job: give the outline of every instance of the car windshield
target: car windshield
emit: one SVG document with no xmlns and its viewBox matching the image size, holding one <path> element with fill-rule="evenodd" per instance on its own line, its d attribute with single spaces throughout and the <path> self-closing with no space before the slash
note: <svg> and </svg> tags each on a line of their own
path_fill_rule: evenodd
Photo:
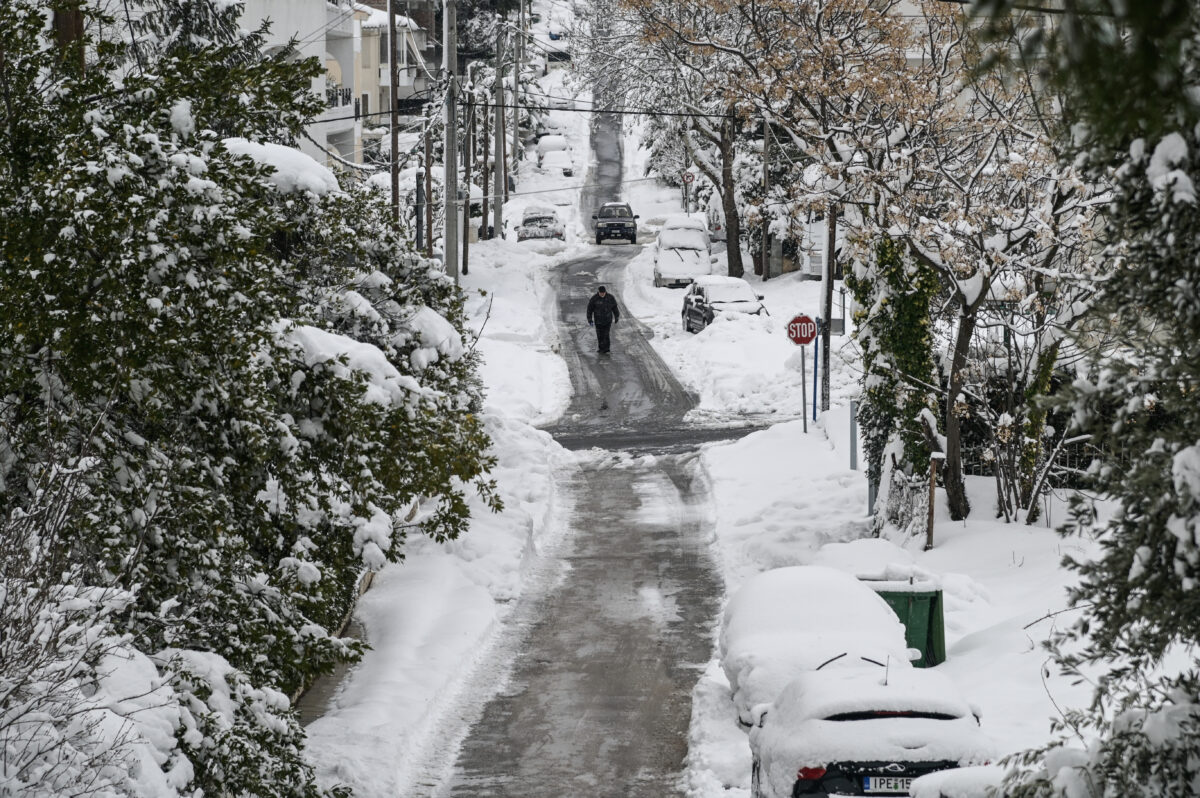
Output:
<svg viewBox="0 0 1200 798">
<path fill-rule="evenodd" d="M 628 218 L 632 216 L 631 211 L 625 207 L 604 207 L 600 209 L 599 218 Z"/>
<path fill-rule="evenodd" d="M 749 303 L 758 302 L 757 298 L 748 286 L 739 284 L 731 285 L 710 285 L 707 289 L 709 301 L 713 303 L 730 303 L 745 302 Z"/>
<path fill-rule="evenodd" d="M 834 714 L 825 719 L 831 721 L 849 721 L 870 720 L 884 718 L 914 718 L 949 721 L 959 719 L 954 715 L 945 713 L 915 710 L 864 710 Z"/>
<path fill-rule="evenodd" d="M 676 228 L 672 229 L 665 229 L 660 232 L 659 240 L 662 248 L 667 249 L 702 250 L 708 246 L 705 235 L 701 230 L 686 228 Z"/>
</svg>

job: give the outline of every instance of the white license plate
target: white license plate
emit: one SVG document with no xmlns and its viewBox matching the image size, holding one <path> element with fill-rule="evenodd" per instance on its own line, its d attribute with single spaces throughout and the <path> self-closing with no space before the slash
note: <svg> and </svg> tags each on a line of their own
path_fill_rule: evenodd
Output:
<svg viewBox="0 0 1200 798">
<path fill-rule="evenodd" d="M 875 794 L 907 794 L 913 780 L 913 777 L 873 776 L 863 776 L 863 787 L 864 793 Z"/>
</svg>

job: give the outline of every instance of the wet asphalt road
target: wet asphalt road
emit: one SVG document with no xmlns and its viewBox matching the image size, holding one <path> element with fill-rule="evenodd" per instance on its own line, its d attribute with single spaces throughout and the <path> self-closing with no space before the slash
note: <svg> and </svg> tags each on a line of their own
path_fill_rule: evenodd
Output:
<svg viewBox="0 0 1200 798">
<path fill-rule="evenodd" d="M 658 798 L 683 794 L 678 783 L 686 753 L 692 689 L 712 651 L 713 622 L 719 609 L 720 586 L 709 555 L 710 525 L 705 506 L 705 488 L 694 458 L 676 456 L 651 465 L 631 464 L 609 456 L 582 469 L 564 486 L 575 496 L 575 533 L 560 556 L 563 574 L 557 585 L 518 613 L 517 627 L 525 634 L 506 686 L 488 703 L 462 745 L 447 795 L 457 798 L 557 798 L 571 794 L 594 798 Z"/>
<path fill-rule="evenodd" d="M 507 631 L 512 660 L 498 693 L 488 700 L 462 741 L 449 775 L 431 794 L 456 798 L 558 798 L 570 794 L 593 798 L 659 798 L 683 795 L 680 779 L 686 754 L 692 690 L 712 652 L 723 588 L 710 552 L 713 533 L 706 478 L 695 449 L 698 442 L 731 435 L 729 430 L 706 431 L 688 427 L 683 418 L 695 402 L 649 345 L 650 331 L 625 312 L 612 330 L 612 354 L 599 355 L 594 330 L 585 323 L 586 301 L 600 283 L 619 293 L 620 273 L 641 246 L 606 243 L 588 257 L 562 266 L 556 276 L 561 352 L 568 364 L 574 391 L 570 408 L 550 432 L 569 449 L 595 449 L 574 473 L 564 474 L 559 486 L 571 511 L 561 550 L 546 553 L 542 568 L 556 575 L 542 589 L 530 590 L 514 610 Z M 598 186 L 583 197 L 581 211 L 587 218 L 598 203 L 619 198 L 621 167 L 619 125 L 600 114 L 592 130 L 597 163 L 587 182 Z"/>
</svg>

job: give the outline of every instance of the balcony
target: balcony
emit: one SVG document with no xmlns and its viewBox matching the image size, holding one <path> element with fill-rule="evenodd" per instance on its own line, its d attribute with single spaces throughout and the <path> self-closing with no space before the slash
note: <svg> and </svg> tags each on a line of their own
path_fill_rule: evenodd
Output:
<svg viewBox="0 0 1200 798">
<path fill-rule="evenodd" d="M 326 87 L 327 108 L 337 108 L 350 105 L 353 101 L 353 93 L 351 88 L 347 87 Z"/>
</svg>

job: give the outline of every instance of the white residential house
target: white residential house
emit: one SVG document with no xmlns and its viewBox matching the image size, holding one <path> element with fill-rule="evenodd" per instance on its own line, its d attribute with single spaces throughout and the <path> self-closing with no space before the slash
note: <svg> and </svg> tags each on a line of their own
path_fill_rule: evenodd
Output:
<svg viewBox="0 0 1200 798">
<path fill-rule="evenodd" d="M 441 51 L 439 38 L 429 33 L 438 28 L 437 8 L 432 0 L 395 0 L 396 10 L 398 75 L 397 93 L 400 116 L 407 122 L 418 116 L 440 69 Z M 369 106 L 369 111 L 365 111 L 364 146 L 369 158 L 388 146 L 389 107 L 391 82 L 388 4 L 387 0 L 366 0 L 361 6 L 369 13 L 362 25 L 363 47 L 363 85 L 371 85 L 372 78 L 377 89 L 373 99 L 362 98 L 364 107 Z"/>
<path fill-rule="evenodd" d="M 369 5 L 348 0 L 244 0 L 243 27 L 254 30 L 264 21 L 271 23 L 266 45 L 268 51 L 285 47 L 293 39 L 297 42 L 298 58 L 315 57 L 325 65 L 325 75 L 313 81 L 312 91 L 326 100 L 326 110 L 307 128 L 307 136 L 300 143 L 301 149 L 322 162 L 332 165 L 340 160 L 355 163 L 364 162 L 364 151 L 376 150 L 389 122 L 388 17 L 385 0 L 379 0 Z M 424 96 L 436 71 L 440 50 L 427 36 L 427 28 L 436 22 L 436 11 L 432 0 L 398 0 L 397 17 L 400 71 L 399 92 L 402 110 L 411 111 L 413 96 Z"/>
</svg>

